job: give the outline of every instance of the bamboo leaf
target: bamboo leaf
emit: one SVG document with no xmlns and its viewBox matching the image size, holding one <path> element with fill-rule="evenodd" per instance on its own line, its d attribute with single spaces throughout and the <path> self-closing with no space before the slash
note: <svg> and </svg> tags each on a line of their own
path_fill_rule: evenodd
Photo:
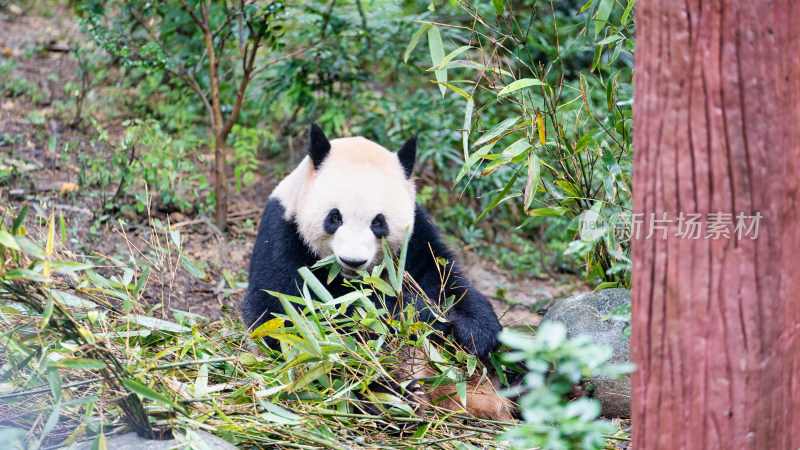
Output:
<svg viewBox="0 0 800 450">
<path fill-rule="evenodd" d="M 477 364 L 477 358 L 471 355 L 467 355 L 467 372 L 469 376 L 472 376 L 475 371 Z"/>
<path fill-rule="evenodd" d="M 463 46 L 451 52 L 446 56 L 443 59 L 439 65 L 434 69 L 441 69 L 443 65 L 447 64 L 451 60 L 465 51 L 474 47 L 466 45 L 468 46 Z"/>
<path fill-rule="evenodd" d="M 327 303 L 333 300 L 333 297 L 330 293 L 314 274 L 307 267 L 303 267 L 298 270 L 298 272 L 310 289 L 316 294 L 321 301 Z"/>
<path fill-rule="evenodd" d="M 471 96 L 463 90 L 451 84 L 433 81 L 432 82 L 436 83 L 441 87 L 443 86 L 448 88 L 452 90 L 463 97 L 467 99 L 471 99 Z"/>
<path fill-rule="evenodd" d="M 503 190 L 490 204 L 479 216 L 475 221 L 476 223 L 488 212 L 499 204 L 506 196 L 510 190 L 516 180 L 519 174 L 515 172 L 512 178 L 507 184 Z"/>
<path fill-rule="evenodd" d="M 96 359 L 80 358 L 69 358 L 60 360 L 54 363 L 49 364 L 58 367 L 71 369 L 92 370 L 96 370 L 103 369 L 107 366 L 104 362 Z"/>
<path fill-rule="evenodd" d="M 207 274 L 190 258 L 184 254 L 182 254 L 180 259 L 183 267 L 193 276 L 204 281 L 209 282 L 211 281 Z"/>
<path fill-rule="evenodd" d="M 473 148 L 479 146 L 491 141 L 499 136 L 509 128 L 516 124 L 521 117 L 517 116 L 505 120 L 498 124 L 487 132 L 473 144 Z"/>
<path fill-rule="evenodd" d="M 289 297 L 284 294 L 268 291 L 268 293 L 277 297 L 283 306 L 286 313 L 290 318 L 294 326 L 308 343 L 312 350 L 308 353 L 319 358 L 322 354 L 319 344 L 307 324 L 308 323 L 305 317 L 301 316 L 297 310 L 290 302 Z M 276 334 L 271 336 L 277 338 Z"/>
<path fill-rule="evenodd" d="M 50 321 L 52 314 L 54 306 L 54 300 L 52 296 L 48 296 L 41 316 L 40 325 L 40 329 L 43 330 L 47 327 Z"/>
<path fill-rule="evenodd" d="M 86 309 L 95 308 L 97 305 L 93 302 L 84 299 L 63 291 L 54 290 L 50 290 L 49 294 L 50 293 L 56 301 L 57 301 L 62 305 L 75 308 L 81 308 Z"/>
<path fill-rule="evenodd" d="M 254 394 L 257 398 L 270 397 L 281 391 L 285 390 L 288 386 L 284 385 L 275 386 L 262 390 L 256 391 Z"/>
<path fill-rule="evenodd" d="M 174 408 L 183 411 L 185 411 L 183 407 L 174 402 L 163 395 L 148 387 L 132 379 L 123 378 L 121 381 L 124 387 L 130 391 L 136 393 L 142 397 Z"/>
<path fill-rule="evenodd" d="M 481 148 L 476 152 L 471 155 L 468 160 L 464 163 L 457 176 L 454 184 L 458 184 L 458 183 L 469 171 L 474 164 L 483 156 L 487 154 L 493 148 L 494 144 L 490 144 Z"/>
<path fill-rule="evenodd" d="M 393 297 L 397 295 L 395 291 L 387 282 L 382 279 L 378 277 L 365 277 L 364 281 L 368 283 L 375 288 L 385 294 Z"/>
<path fill-rule="evenodd" d="M 145 327 L 160 331 L 180 333 L 187 332 L 191 332 L 191 328 L 187 326 L 182 325 L 172 322 L 152 317 L 141 315 L 128 315 L 123 317 L 123 319 L 130 323 L 134 323 Z"/>
<path fill-rule="evenodd" d="M 407 227 L 404 233 L 404 238 L 399 257 L 398 262 L 397 270 L 399 279 L 400 279 L 400 284 L 396 290 L 399 292 L 402 287 L 402 282 L 405 270 L 408 246 L 409 242 L 410 236 L 408 228 Z"/>
<path fill-rule="evenodd" d="M 428 36 L 429 48 L 433 67 L 434 66 L 440 66 L 444 58 L 444 49 L 440 33 L 437 26 L 432 26 L 428 31 Z M 446 89 L 441 83 L 447 83 L 447 70 L 443 68 L 440 68 L 435 71 L 436 82 L 441 84 L 439 85 L 443 97 L 445 95 Z"/>
<path fill-rule="evenodd" d="M 420 425 L 418 429 L 417 429 L 412 437 L 412 441 L 416 440 L 417 441 L 421 440 L 424 437 L 432 423 L 433 422 L 425 422 L 421 424 Z"/>
<path fill-rule="evenodd" d="M 620 287 L 620 282 L 616 281 L 611 282 L 605 282 L 601 283 L 595 288 L 593 292 L 597 292 L 606 289 Z M 618 310 L 614 310 L 611 313 L 598 321 L 603 321 L 607 320 L 612 317 L 612 315 Z"/>
<path fill-rule="evenodd" d="M 606 24 L 607 23 L 614 5 L 614 0 L 600 0 L 600 2 L 597 13 L 595 17 L 595 35 L 597 36 Z"/>
<path fill-rule="evenodd" d="M 24 236 L 17 236 L 16 239 L 17 244 L 26 252 L 35 258 L 41 260 L 46 260 L 46 255 L 45 250 L 40 246 L 30 239 Z"/>
<path fill-rule="evenodd" d="M 384 263 L 390 280 L 391 285 L 396 292 L 401 288 L 402 279 L 398 280 L 398 275 L 394 263 L 394 259 L 392 253 L 386 240 L 382 239 L 381 241 L 384 259 Z"/>
<path fill-rule="evenodd" d="M 250 338 L 253 339 L 258 339 L 273 333 L 285 325 L 285 320 L 282 318 L 274 318 L 260 325 L 251 333 Z"/>
<path fill-rule="evenodd" d="M 570 197 L 579 198 L 581 197 L 578 187 L 572 183 L 564 180 L 559 180 L 554 183 L 563 189 Z"/>
<path fill-rule="evenodd" d="M 290 391 L 296 392 L 327 373 L 332 369 L 333 363 L 325 361 L 317 364 L 312 368 L 300 374 L 297 380 L 290 386 Z"/>
<path fill-rule="evenodd" d="M 605 45 L 625 39 L 625 37 L 619 34 L 617 34 L 608 37 L 598 42 L 596 45 L 600 46 Z"/>
<path fill-rule="evenodd" d="M 319 260 L 313 265 L 309 268 L 312 269 L 316 269 L 330 264 L 336 260 L 335 255 L 331 254 L 331 255 Z"/>
<path fill-rule="evenodd" d="M 27 204 L 22 208 L 14 221 L 12 225 L 11 232 L 12 235 L 20 235 L 19 231 L 22 223 L 26 216 L 29 208 Z"/>
<path fill-rule="evenodd" d="M 107 441 L 105 436 L 103 433 L 99 433 L 97 437 L 93 443 L 92 448 L 91 450 L 107 450 Z"/>
<path fill-rule="evenodd" d="M 470 97 L 467 101 L 465 108 L 464 126 L 462 133 L 462 144 L 465 162 L 469 157 L 469 138 L 471 127 L 471 119 L 474 108 L 474 100 Z"/>
<path fill-rule="evenodd" d="M 579 76 L 579 80 L 582 100 L 585 108 L 590 117 L 595 118 L 589 106 L 587 98 L 588 84 L 585 79 L 582 73 Z"/>
<path fill-rule="evenodd" d="M 526 210 L 529 208 L 531 203 L 535 196 L 536 190 L 538 189 L 539 181 L 541 176 L 540 171 L 540 158 L 532 151 L 529 153 L 527 179 L 523 199 L 523 203 Z"/>
<path fill-rule="evenodd" d="M 621 169 L 614 156 L 608 148 L 604 147 L 602 149 L 602 160 L 604 165 L 609 172 L 615 176 L 621 175 Z"/>
<path fill-rule="evenodd" d="M 541 110 L 537 107 L 536 114 L 537 126 L 539 139 L 542 146 L 545 146 L 546 140 L 545 127 Z"/>
<path fill-rule="evenodd" d="M 421 26 L 414 34 L 405 50 L 403 57 L 403 61 L 407 63 L 410 54 L 417 45 L 421 39 L 423 35 L 425 35 L 432 26 L 429 22 Z"/>
<path fill-rule="evenodd" d="M 628 19 L 631 12 L 634 6 L 635 2 L 635 0 L 628 0 L 628 3 L 621 17 L 621 21 L 620 22 L 622 26 L 623 26 L 627 25 Z"/>
<path fill-rule="evenodd" d="M 341 266 L 338 262 L 334 261 L 330 266 L 327 278 L 326 279 L 326 283 L 329 284 L 332 282 L 341 271 L 342 267 Z"/>
<path fill-rule="evenodd" d="M 98 287 L 112 288 L 112 282 L 101 275 L 97 274 L 94 270 L 88 269 L 90 270 L 86 270 L 86 274 L 94 283 Z"/>
<path fill-rule="evenodd" d="M 527 138 L 522 138 L 511 144 L 491 163 L 481 172 L 480 176 L 483 177 L 496 171 L 500 167 L 506 164 L 527 150 L 531 149 L 531 145 L 527 140 Z"/>
<path fill-rule="evenodd" d="M 614 79 L 609 81 L 608 83 L 606 95 L 607 104 L 609 111 L 609 112 L 613 112 L 613 101 L 614 87 L 617 77 L 619 74 L 617 72 L 617 76 L 614 77 Z"/>
<path fill-rule="evenodd" d="M 5 230 L 0 230 L 0 245 L 1 245 L 12 250 L 16 250 L 17 251 L 21 250 L 21 249 L 14 238 L 12 234 L 11 234 Z"/>
<path fill-rule="evenodd" d="M 59 216 L 60 232 L 61 236 L 62 244 L 66 243 L 67 239 L 66 234 L 66 225 L 65 220 L 63 216 L 63 213 L 60 212 Z"/>
<path fill-rule="evenodd" d="M 55 427 L 57 425 L 60 418 L 60 409 L 62 405 L 59 399 L 53 407 L 53 409 L 46 422 L 41 432 L 38 442 L 34 448 L 41 448 L 42 444 L 47 436 Z"/>
<path fill-rule="evenodd" d="M 296 414 L 276 404 L 264 401 L 259 403 L 265 408 L 266 412 L 261 415 L 263 419 L 280 424 L 287 425 L 297 425 L 303 422 L 302 421 L 303 417 Z"/>
<path fill-rule="evenodd" d="M 594 51 L 593 62 L 590 71 L 594 71 L 598 66 L 601 60 L 602 55 L 603 51 L 603 47 L 601 46 L 596 46 Z"/>
<path fill-rule="evenodd" d="M 306 354 L 317 357 L 321 357 L 321 350 L 319 351 L 308 341 L 296 335 L 285 333 L 270 333 L 269 336 L 286 343 L 296 348 Z"/>
<path fill-rule="evenodd" d="M 504 12 L 504 5 L 503 0 L 492 0 L 492 3 L 494 8 L 497 15 L 502 16 Z"/>
<path fill-rule="evenodd" d="M 62 393 L 62 380 L 61 375 L 57 367 L 53 366 L 47 366 L 47 373 L 48 383 L 50 387 L 51 391 L 56 402 L 60 402 Z"/>
<path fill-rule="evenodd" d="M 4 278 L 8 280 L 24 280 L 38 282 L 48 282 L 52 279 L 45 277 L 41 274 L 27 269 L 15 269 L 9 271 L 5 274 Z"/>
<path fill-rule="evenodd" d="M 93 265 L 89 264 L 72 261 L 51 261 L 50 268 L 51 268 L 51 272 L 55 272 L 73 274 L 78 271 L 84 271 L 94 267 Z"/>
<path fill-rule="evenodd" d="M 134 299 L 138 299 L 141 293 L 148 278 L 151 267 L 149 264 L 145 265 L 143 270 L 137 281 L 132 297 Z"/>
<path fill-rule="evenodd" d="M 87 344 L 94 345 L 96 341 L 96 339 L 93 333 L 87 328 L 82 326 L 78 326 L 77 330 L 79 334 L 84 340 Z"/>
<path fill-rule="evenodd" d="M 180 249 L 181 247 L 181 234 L 179 230 L 174 229 L 170 228 L 169 230 L 169 234 L 172 241 L 176 247 L 176 248 Z"/>
<path fill-rule="evenodd" d="M 526 210 L 526 214 L 530 216 L 538 216 L 536 217 L 545 216 L 551 216 L 555 217 L 562 216 L 570 210 L 565 207 L 556 206 L 552 207 L 541 208 L 530 210 Z"/>
<path fill-rule="evenodd" d="M 462 405 L 465 410 L 466 410 L 467 406 L 466 407 L 467 402 L 466 389 L 466 381 L 461 381 L 463 382 L 457 382 L 456 385 L 456 389 L 458 394 L 461 399 Z"/>
<path fill-rule="evenodd" d="M 510 72 L 499 68 L 489 67 L 471 60 L 454 60 L 441 65 L 441 69 L 462 68 L 466 68 L 475 69 L 481 71 L 488 71 L 508 76 L 513 76 Z"/>
<path fill-rule="evenodd" d="M 204 363 L 201 366 L 198 372 L 198 375 L 195 381 L 194 388 L 194 393 L 196 398 L 205 397 L 208 393 L 208 365 Z"/>
<path fill-rule="evenodd" d="M 534 86 L 547 86 L 547 84 L 537 79 L 531 78 L 524 78 L 515 81 L 508 85 L 500 91 L 497 95 L 498 97 L 504 95 L 508 94 L 515 91 L 528 88 Z"/>
</svg>

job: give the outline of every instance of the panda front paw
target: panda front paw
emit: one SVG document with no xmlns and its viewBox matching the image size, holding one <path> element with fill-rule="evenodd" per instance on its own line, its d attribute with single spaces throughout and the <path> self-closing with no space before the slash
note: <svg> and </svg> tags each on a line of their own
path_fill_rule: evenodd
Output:
<svg viewBox="0 0 800 450">
<path fill-rule="evenodd" d="M 486 324 L 476 324 L 476 326 L 463 326 L 466 324 L 453 324 L 453 335 L 457 342 L 467 350 L 482 360 L 487 360 L 490 353 L 496 350 L 501 346 L 498 337 L 500 329 Z"/>
</svg>

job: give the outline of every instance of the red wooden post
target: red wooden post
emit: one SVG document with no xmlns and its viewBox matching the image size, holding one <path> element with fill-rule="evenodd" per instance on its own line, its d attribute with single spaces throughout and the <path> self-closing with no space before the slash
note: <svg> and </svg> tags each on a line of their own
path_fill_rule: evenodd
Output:
<svg viewBox="0 0 800 450">
<path fill-rule="evenodd" d="M 634 212 L 642 221 L 633 247 L 632 330 L 631 355 L 639 369 L 633 374 L 633 448 L 800 449 L 800 0 L 640 0 L 637 4 L 635 104 Z M 700 213 L 703 224 L 700 237 L 676 236 L 688 223 L 679 221 L 680 214 Z M 735 235 L 739 213 L 748 218 L 760 214 L 758 237 Z M 730 213 L 729 237 L 707 238 L 710 223 L 728 219 L 715 213 Z"/>
</svg>

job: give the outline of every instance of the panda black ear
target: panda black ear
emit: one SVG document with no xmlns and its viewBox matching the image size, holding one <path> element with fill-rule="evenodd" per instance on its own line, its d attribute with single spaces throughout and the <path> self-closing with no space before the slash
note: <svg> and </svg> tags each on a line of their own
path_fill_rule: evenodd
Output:
<svg viewBox="0 0 800 450">
<path fill-rule="evenodd" d="M 331 146 L 322 129 L 314 122 L 309 129 L 309 144 L 307 152 L 313 163 L 315 170 L 319 168 L 330 151 Z"/>
<path fill-rule="evenodd" d="M 397 154 L 402 167 L 403 168 L 407 179 L 412 175 L 415 163 L 417 146 L 417 136 L 415 135 L 406 141 Z"/>
</svg>

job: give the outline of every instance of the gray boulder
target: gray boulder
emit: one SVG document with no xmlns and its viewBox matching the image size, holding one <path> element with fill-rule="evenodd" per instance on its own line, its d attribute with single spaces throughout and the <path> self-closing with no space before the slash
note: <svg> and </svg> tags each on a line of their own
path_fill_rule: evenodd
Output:
<svg viewBox="0 0 800 450">
<path fill-rule="evenodd" d="M 610 346 L 614 351 L 609 363 L 626 363 L 630 362 L 629 347 L 629 339 L 622 338 L 622 333 L 627 323 L 613 320 L 599 321 L 622 305 L 630 305 L 630 292 L 619 288 L 584 293 L 559 301 L 543 317 L 542 322 L 560 322 L 566 326 L 569 338 L 584 334 L 589 335 L 596 343 Z M 602 415 L 608 417 L 629 418 L 631 413 L 630 389 L 630 376 L 626 375 L 617 379 L 599 376 L 590 379 L 592 397 L 597 398 L 602 406 Z"/>
<path fill-rule="evenodd" d="M 107 438 L 107 448 L 115 450 L 154 450 L 183 449 L 200 448 L 212 450 L 236 450 L 235 446 L 218 437 L 204 431 L 198 430 L 187 430 L 185 434 L 176 439 L 163 440 L 163 441 L 145 439 L 140 437 L 134 432 L 127 433 L 122 435 Z M 77 450 L 89 450 L 92 446 L 92 442 L 90 441 L 77 445 Z"/>
</svg>

